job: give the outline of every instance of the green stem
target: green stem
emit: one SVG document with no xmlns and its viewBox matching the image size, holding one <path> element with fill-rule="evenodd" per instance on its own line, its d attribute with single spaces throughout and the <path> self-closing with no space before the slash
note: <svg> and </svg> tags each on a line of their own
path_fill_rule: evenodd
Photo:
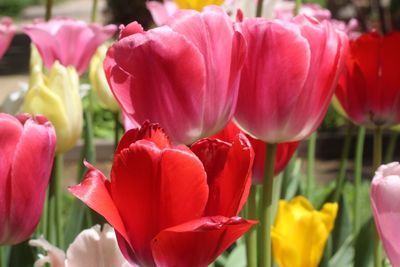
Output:
<svg viewBox="0 0 400 267">
<path fill-rule="evenodd" d="M 308 141 L 307 158 L 307 170 L 306 191 L 306 196 L 309 200 L 311 197 L 312 191 L 315 184 L 315 177 L 314 173 L 315 169 L 315 151 L 316 147 L 317 133 L 315 132 L 309 137 Z"/>
<path fill-rule="evenodd" d="M 340 165 L 339 169 L 339 173 L 336 178 L 336 188 L 333 201 L 338 202 L 340 198 L 342 191 L 347 169 L 349 153 L 350 151 L 351 142 L 353 130 L 353 123 L 349 122 L 346 130 L 346 134 L 342 150 Z"/>
<path fill-rule="evenodd" d="M 63 164 L 63 155 L 56 155 L 54 159 L 51 179 L 49 187 L 48 200 L 48 213 L 46 225 L 46 237 L 51 242 L 60 248 L 64 248 L 64 239 L 63 224 L 64 226 L 62 214 L 63 206 L 62 174 Z"/>
<path fill-rule="evenodd" d="M 115 151 L 118 145 L 120 138 L 120 125 L 119 116 L 119 112 L 117 111 L 118 112 L 114 112 L 114 151 Z"/>
<path fill-rule="evenodd" d="M 375 172 L 382 162 L 382 128 L 378 126 L 379 127 L 376 127 L 374 131 L 373 146 L 373 172 Z M 377 232 L 376 228 L 375 227 L 374 244 L 374 267 L 382 267 L 382 251 L 378 233 Z"/>
<path fill-rule="evenodd" d="M 393 161 L 394 155 L 395 150 L 398 137 L 398 132 L 393 130 L 391 132 L 389 143 L 387 147 L 387 149 L 385 157 L 385 163 L 387 163 Z"/>
<path fill-rule="evenodd" d="M 353 225 L 353 233 L 356 237 L 361 227 L 360 218 L 360 213 L 361 205 L 360 199 L 361 191 L 362 177 L 363 157 L 365 137 L 365 131 L 366 133 L 365 127 L 359 127 L 358 129 L 356 147 L 355 155 L 354 170 L 354 203 L 353 212 L 354 216 Z"/>
<path fill-rule="evenodd" d="M 258 0 L 257 2 L 256 17 L 261 17 L 262 15 L 263 4 L 263 0 Z"/>
<path fill-rule="evenodd" d="M 50 20 L 52 16 L 52 10 L 53 0 L 47 0 L 46 3 L 45 18 L 46 21 Z"/>
<path fill-rule="evenodd" d="M 299 14 L 302 4 L 302 1 L 300 0 L 296 0 L 295 3 L 295 7 L 293 12 L 295 17 L 296 16 Z"/>
<path fill-rule="evenodd" d="M 6 265 L 4 261 L 5 260 L 4 253 L 4 247 L 0 245 L 0 267 L 6 267 Z"/>
<path fill-rule="evenodd" d="M 261 267 L 272 267 L 271 238 L 271 230 L 273 214 L 272 213 L 273 206 L 272 205 L 273 185 L 274 173 L 274 169 L 277 146 L 277 144 L 272 144 L 266 143 L 266 151 L 264 179 L 262 191 L 261 206 L 261 237 L 261 247 L 259 248 L 258 255 L 260 258 L 259 262 Z"/>
<path fill-rule="evenodd" d="M 246 246 L 247 266 L 250 267 L 257 267 L 257 232 L 255 228 L 253 228 L 247 233 L 246 238 Z M 252 185 L 248 200 L 246 206 L 247 204 L 247 214 L 246 218 L 251 219 L 256 219 L 257 217 L 256 194 L 256 186 Z"/>
<path fill-rule="evenodd" d="M 97 0 L 93 0 L 92 4 L 91 17 L 91 22 L 96 22 L 96 18 L 97 12 L 98 1 Z"/>
</svg>

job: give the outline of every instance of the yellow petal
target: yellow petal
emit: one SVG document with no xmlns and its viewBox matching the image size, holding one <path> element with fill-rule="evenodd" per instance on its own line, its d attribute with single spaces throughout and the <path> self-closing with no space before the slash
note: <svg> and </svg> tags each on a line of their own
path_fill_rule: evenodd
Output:
<svg viewBox="0 0 400 267">
<path fill-rule="evenodd" d="M 209 5 L 220 5 L 225 1 L 221 0 L 175 0 L 175 2 L 178 6 L 179 8 L 184 9 L 192 9 L 200 11 L 206 6 Z"/>
</svg>

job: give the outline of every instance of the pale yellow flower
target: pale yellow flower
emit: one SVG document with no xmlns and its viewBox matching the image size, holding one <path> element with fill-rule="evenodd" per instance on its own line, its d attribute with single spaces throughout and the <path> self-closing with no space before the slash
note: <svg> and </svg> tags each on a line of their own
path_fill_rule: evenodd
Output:
<svg viewBox="0 0 400 267">
<path fill-rule="evenodd" d="M 55 61 L 47 77 L 44 75 L 41 68 L 37 66 L 32 67 L 29 88 L 24 100 L 22 111 L 32 114 L 43 114 L 51 121 L 55 128 L 57 137 L 56 153 L 63 153 L 69 150 L 75 146 L 81 135 L 83 121 L 82 114 L 82 106 L 79 94 L 79 77 L 76 71 L 73 67 L 65 67 Z"/>
<path fill-rule="evenodd" d="M 101 105 L 105 108 L 113 112 L 117 112 L 120 108 L 108 84 L 104 71 L 103 67 L 103 63 L 108 47 L 105 45 L 101 45 L 97 50 L 96 54 L 92 58 L 90 65 L 89 77 L 92 86 L 93 92 L 96 97 Z"/>
<path fill-rule="evenodd" d="M 337 203 L 325 203 L 320 212 L 315 210 L 309 201 L 301 195 L 289 202 L 282 200 L 280 201 L 277 215 L 275 223 L 272 229 L 272 242 L 274 259 L 280 267 L 317 267 L 321 259 L 326 242 L 333 228 L 338 208 Z"/>
</svg>

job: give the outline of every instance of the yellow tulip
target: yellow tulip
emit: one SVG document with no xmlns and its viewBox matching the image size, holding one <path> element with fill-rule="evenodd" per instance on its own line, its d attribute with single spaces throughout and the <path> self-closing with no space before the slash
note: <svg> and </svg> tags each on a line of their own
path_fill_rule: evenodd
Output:
<svg viewBox="0 0 400 267">
<path fill-rule="evenodd" d="M 82 106 L 79 94 L 79 77 L 76 71 L 73 67 L 64 67 L 56 61 L 46 77 L 39 66 L 32 66 L 29 89 L 25 97 L 22 109 L 25 112 L 32 114 L 43 114 L 51 121 L 55 128 L 57 138 L 56 153 L 63 153 L 69 150 L 75 146 L 81 135 L 83 121 L 82 114 Z"/>
<path fill-rule="evenodd" d="M 320 212 L 315 210 L 310 202 L 302 196 L 298 196 L 289 202 L 282 200 L 279 203 L 279 207 L 275 223 L 272 229 L 272 241 L 273 255 L 275 260 L 280 267 L 314 267 L 318 266 L 322 256 L 325 245 L 330 233 L 333 228 L 338 208 L 337 203 L 325 203 Z"/>
<path fill-rule="evenodd" d="M 200 11 L 206 6 L 209 5 L 220 5 L 225 1 L 223 0 L 175 0 L 175 2 L 181 10 L 182 9 L 192 9 Z"/>
<path fill-rule="evenodd" d="M 107 81 L 104 71 L 103 67 L 103 63 L 108 47 L 105 45 L 101 45 L 97 50 L 96 54 L 92 58 L 90 66 L 89 76 L 93 91 L 100 104 L 105 108 L 113 112 L 116 112 L 120 110 L 118 103 L 112 93 Z"/>
</svg>

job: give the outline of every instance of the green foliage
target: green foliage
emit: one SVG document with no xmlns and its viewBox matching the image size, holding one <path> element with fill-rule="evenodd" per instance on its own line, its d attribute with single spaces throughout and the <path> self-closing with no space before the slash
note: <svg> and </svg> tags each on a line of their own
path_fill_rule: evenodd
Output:
<svg viewBox="0 0 400 267">
<path fill-rule="evenodd" d="M 0 3 L 0 16 L 6 16 L 4 15 L 11 16 L 16 16 L 26 7 L 30 5 L 35 5 L 40 4 L 44 2 L 43 0 L 1 0 Z"/>
</svg>

